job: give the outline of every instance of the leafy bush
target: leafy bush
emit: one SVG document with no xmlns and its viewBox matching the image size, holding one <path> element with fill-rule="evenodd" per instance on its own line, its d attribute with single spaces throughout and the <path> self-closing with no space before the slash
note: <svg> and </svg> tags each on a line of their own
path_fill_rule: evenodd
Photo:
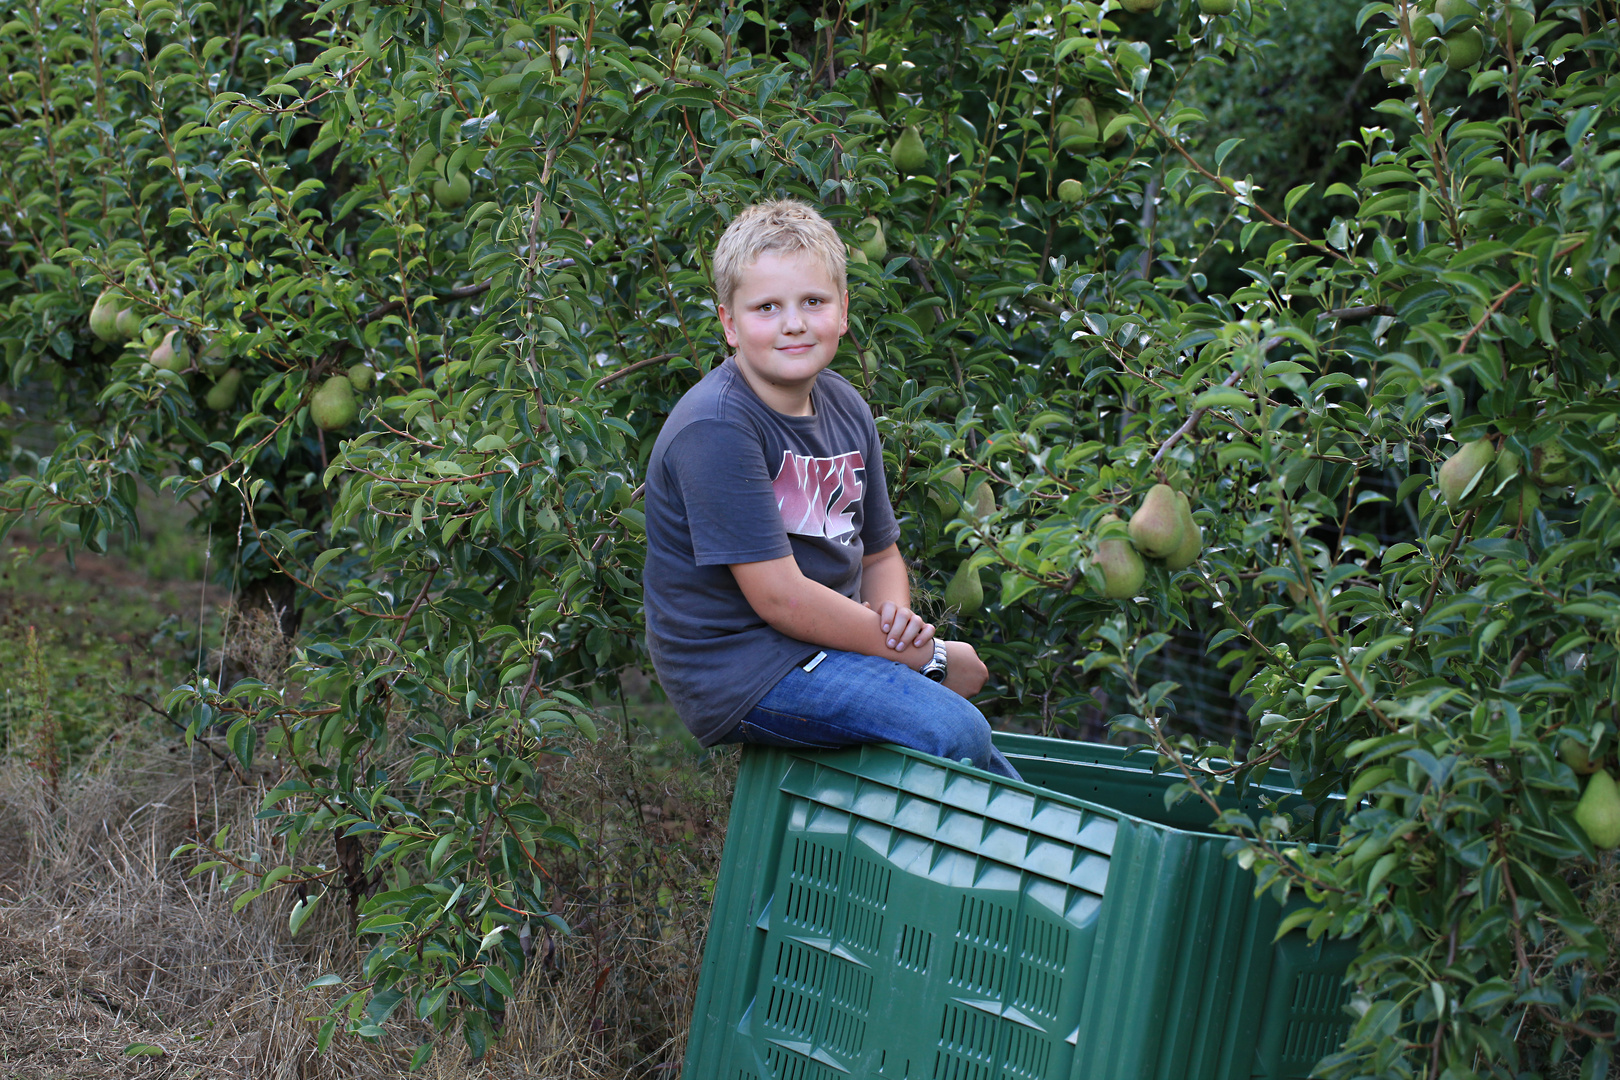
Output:
<svg viewBox="0 0 1620 1080">
<path fill-rule="evenodd" d="M 1321 1066 L 1327 1076 L 1507 1075 L 1576 1054 L 1597 1074 L 1613 1045 L 1616 1006 L 1600 979 L 1607 950 L 1582 901 L 1597 850 L 1572 816 L 1582 781 L 1554 752 L 1566 735 L 1603 758 L 1615 742 L 1616 335 L 1616 22 L 1600 0 L 1552 0 L 1528 19 L 1483 10 L 1483 60 L 1450 73 L 1434 18 L 1409 0 L 1361 8 L 1368 81 L 1395 85 L 1349 124 L 1331 173 L 1267 191 L 1239 163 L 1206 87 L 1299 28 L 1282 2 L 1241 0 L 1233 17 L 1204 17 L 1188 2 L 1136 17 L 1094 3 L 810 9 L 698 4 L 246 7 L 155 0 L 86 17 L 65 3 L 4 24 L 7 258 L 0 329 L 12 381 L 56 379 L 74 423 L 49 457 L 19 457 L 4 508 L 40 515 L 62 540 L 98 549 L 132 520 L 137 476 L 198 498 L 233 579 L 294 597 L 304 625 L 287 681 L 181 686 L 169 701 L 197 730 L 221 725 L 242 762 L 274 753 L 288 772 L 265 806 L 286 842 L 243 895 L 290 887 L 348 897 L 370 949 L 363 977 L 329 1023 L 371 1035 L 396 1008 L 464 1033 L 478 1053 L 523 961 L 516 928 L 551 919 L 541 853 L 577 841 L 549 812 L 540 761 L 594 732 L 588 689 L 646 661 L 639 635 L 640 488 L 651 439 L 674 399 L 723 356 L 707 296 L 707 254 L 735 209 L 767 194 L 809 198 L 858 244 L 881 219 L 887 252 L 851 266 L 852 333 L 838 365 L 875 404 L 909 553 L 926 585 L 986 570 L 988 607 L 956 616 L 998 672 L 996 709 L 1066 716 L 1106 695 L 1120 736 L 1152 739 L 1195 797 L 1277 761 L 1293 767 L 1317 812 L 1226 821 L 1261 887 L 1305 890 L 1310 931 L 1362 935 L 1355 1034 Z M 1205 539 L 1201 559 L 1176 573 L 1154 561 L 1135 599 L 1107 600 L 1095 553 L 1158 481 L 1188 492 Z M 1198 703 L 1166 678 L 1162 650 L 1186 631 L 1202 636 L 1251 722 L 1229 747 L 1197 737 Z M 1448 504 L 1430 481 L 1457 446 L 1486 438 L 1493 462 Z M 134 342 L 102 344 L 85 323 L 103 290 L 139 324 Z M 953 464 L 987 476 L 998 506 L 984 517 L 950 493 Z M 898 171 L 887 150 L 909 124 L 923 133 L 927 165 Z M 358 364 L 376 376 L 353 420 L 341 381 Z M 417 747 L 408 776 L 385 773 L 383 747 Z M 1569 943 L 1551 968 L 1528 959 L 1549 934 Z M 1514 1042 L 1525 1024 L 1546 1033 L 1532 1062 Z M 1287 162 L 1251 159 L 1265 177 L 1287 177 Z"/>
</svg>

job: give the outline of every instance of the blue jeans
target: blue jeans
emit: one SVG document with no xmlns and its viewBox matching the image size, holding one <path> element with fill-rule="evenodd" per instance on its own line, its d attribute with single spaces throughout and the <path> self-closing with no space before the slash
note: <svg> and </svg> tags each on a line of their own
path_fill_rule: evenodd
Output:
<svg viewBox="0 0 1620 1080">
<path fill-rule="evenodd" d="M 864 743 L 890 742 L 956 761 L 967 759 L 975 766 L 1012 779 L 1021 779 L 1002 753 L 991 744 L 991 727 L 977 708 L 960 695 L 896 661 L 854 653 L 826 649 L 826 656 L 808 672 L 801 666 L 791 669 L 721 741 L 728 743 L 759 744 L 790 748 L 835 748 Z"/>
</svg>

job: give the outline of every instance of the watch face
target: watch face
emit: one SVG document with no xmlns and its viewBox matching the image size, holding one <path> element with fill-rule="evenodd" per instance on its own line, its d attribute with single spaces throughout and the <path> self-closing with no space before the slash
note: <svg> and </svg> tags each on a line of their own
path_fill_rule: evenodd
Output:
<svg viewBox="0 0 1620 1080">
<path fill-rule="evenodd" d="M 946 674 L 945 667 L 941 665 L 937 667 L 930 665 L 921 670 L 923 674 L 930 679 L 937 682 L 943 682 Z"/>
</svg>

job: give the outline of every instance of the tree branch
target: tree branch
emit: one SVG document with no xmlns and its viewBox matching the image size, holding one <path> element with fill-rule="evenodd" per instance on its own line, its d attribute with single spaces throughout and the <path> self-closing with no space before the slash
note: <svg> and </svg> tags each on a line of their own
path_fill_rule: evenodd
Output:
<svg viewBox="0 0 1620 1080">
<path fill-rule="evenodd" d="M 1376 316 L 1393 316 L 1397 313 L 1392 306 L 1387 304 L 1370 304 L 1349 307 L 1330 309 L 1323 313 L 1326 317 L 1336 319 L 1342 322 L 1353 323 L 1365 321 Z"/>
<path fill-rule="evenodd" d="M 1209 407 L 1201 407 L 1194 410 L 1188 418 L 1166 441 L 1155 454 L 1152 460 L 1156 466 L 1171 448 L 1179 441 L 1195 429 L 1205 414 L 1209 411 Z M 1262 357 L 1285 339 L 1280 335 L 1265 339 L 1261 344 L 1260 351 Z M 1235 370 L 1221 383 L 1221 387 L 1232 387 L 1241 377 L 1245 368 L 1240 367 Z"/>
<path fill-rule="evenodd" d="M 679 357 L 682 353 L 665 353 L 641 360 L 630 364 L 606 375 L 601 378 L 593 385 L 593 389 L 599 389 L 608 384 L 649 366 Z"/>
</svg>

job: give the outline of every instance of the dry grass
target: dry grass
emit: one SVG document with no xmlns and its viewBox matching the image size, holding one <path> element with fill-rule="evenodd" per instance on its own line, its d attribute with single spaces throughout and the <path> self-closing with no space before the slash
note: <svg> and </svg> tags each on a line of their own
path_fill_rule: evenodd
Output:
<svg viewBox="0 0 1620 1080">
<path fill-rule="evenodd" d="M 398 1075 L 425 1031 L 412 1020 L 395 1021 L 388 1037 L 373 1043 L 340 1036 L 324 1056 L 315 1048 L 316 1017 L 333 989 L 303 989 L 323 972 L 355 970 L 356 948 L 342 904 L 325 905 L 293 941 L 286 932 L 287 898 L 266 898 L 237 914 L 212 873 L 190 878 L 169 852 L 186 840 L 230 823 L 235 836 L 267 851 L 275 845 L 252 814 L 274 777 L 256 772 L 245 787 L 204 751 L 159 745 L 65 779 L 53 796 L 34 769 L 15 759 L 0 766 L 0 1076 L 21 1080 L 124 1076 L 273 1078 L 279 1080 Z M 483 1061 L 471 1064 L 459 1037 L 445 1036 L 421 1076 L 450 1080 L 471 1077 L 607 1078 L 678 1075 L 723 827 L 733 764 L 652 770 L 646 745 L 606 739 L 551 769 L 550 788 L 560 816 L 571 819 L 588 847 L 554 863 L 562 910 L 576 931 L 563 939 L 541 938 L 496 1043 Z M 137 1043 L 153 1049 L 143 1056 L 125 1052 Z"/>
<path fill-rule="evenodd" d="M 1620 853 L 1600 852 L 1597 864 L 1581 868 L 1570 883 L 1601 938 L 1607 945 L 1607 962 L 1601 971 L 1588 963 L 1560 964 L 1560 956 L 1573 944 L 1545 914 L 1538 919 L 1539 940 L 1531 939 L 1528 955 L 1535 980 L 1567 986 L 1573 978 L 1581 978 L 1588 993 L 1620 998 Z M 1524 1058 L 1524 1066 L 1551 1080 L 1579 1080 L 1583 1075 L 1582 1062 L 1593 1044 L 1578 1032 L 1561 1032 L 1545 1012 L 1527 1011 L 1514 1038 Z M 1600 1012 L 1584 1022 L 1595 1027 L 1609 1028 Z"/>
</svg>

